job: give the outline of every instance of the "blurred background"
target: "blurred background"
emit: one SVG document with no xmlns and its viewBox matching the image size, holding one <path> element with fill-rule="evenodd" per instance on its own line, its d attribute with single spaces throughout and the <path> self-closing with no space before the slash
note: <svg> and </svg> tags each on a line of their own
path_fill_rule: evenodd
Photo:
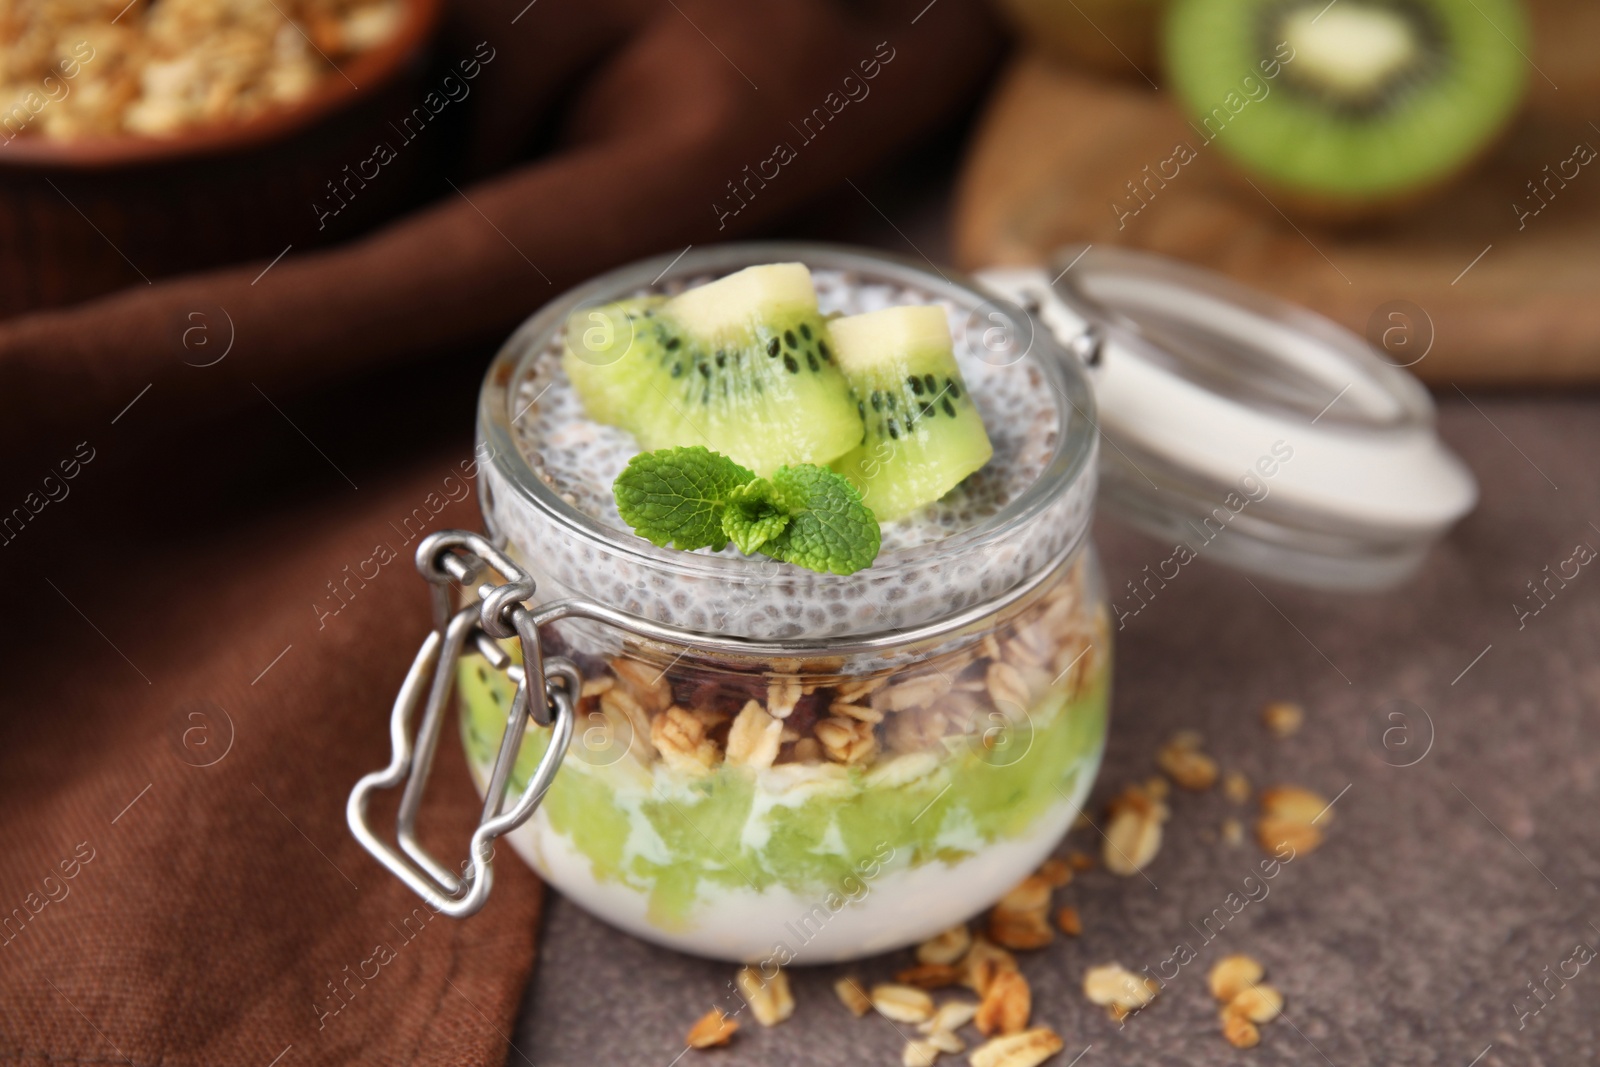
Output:
<svg viewBox="0 0 1600 1067">
<path fill-rule="evenodd" d="M 1119 705 L 1149 712 L 1148 734 L 1195 723 L 1171 706 L 1181 691 L 1211 732 L 1231 729 L 1217 694 L 1259 667 L 1286 698 L 1316 698 L 1318 658 L 1262 667 L 1242 638 L 1202 653 L 1192 635 L 1227 618 L 1296 619 L 1334 658 L 1363 664 L 1361 690 L 1297 758 L 1303 772 L 1364 750 L 1367 713 L 1393 694 L 1465 693 L 1448 679 L 1485 644 L 1479 702 L 1460 708 L 1455 746 L 1469 780 L 1507 782 L 1500 800 L 1407 806 L 1435 862 L 1424 875 L 1389 838 L 1373 892 L 1346 914 L 1435 908 L 1464 878 L 1445 858 L 1511 846 L 1551 862 L 1533 838 L 1580 842 L 1554 904 L 1509 881 L 1452 905 L 1458 917 L 1395 992 L 1410 1060 L 1514 1062 L 1518 1016 L 1501 1008 L 1543 964 L 1565 958 L 1594 880 L 1593 836 L 1569 798 L 1595 791 L 1591 607 L 1516 653 L 1508 604 L 1590 530 L 1600 336 L 1600 8 L 1593 0 L 760 0 L 0 0 L 0 572 L 15 603 L 0 760 L 8 811 L 0 867 L 5 908 L 80 837 L 108 856 L 99 893 L 4 960 L 0 1061 L 79 1056 L 162 1063 L 393 1060 L 492 1062 L 581 1057 L 603 1031 L 618 1062 L 670 1061 L 682 1008 L 636 1030 L 625 1012 L 591 1014 L 602 987 L 654 967 L 662 1003 L 714 973 L 610 938 L 568 906 L 529 993 L 539 896 L 518 868 L 486 915 L 417 951 L 365 1019 L 322 1041 L 308 1004 L 357 952 L 371 898 L 304 881 L 306 843 L 398 909 L 402 902 L 343 829 L 342 798 L 355 777 L 383 761 L 376 721 L 426 624 L 421 588 L 406 574 L 376 583 L 329 632 L 306 604 L 470 453 L 476 393 L 489 356 L 516 324 L 566 288 L 631 259 L 767 235 L 864 244 L 944 268 L 1053 263 L 1067 245 L 1121 246 L 1172 255 L 1312 308 L 1354 331 L 1436 391 L 1445 436 L 1479 472 L 1486 504 L 1408 591 L 1360 605 L 1277 591 L 1274 606 L 1209 571 L 1123 649 Z M 1303 1044 L 1260 1050 L 1275 1062 L 1382 1062 L 1358 969 L 1339 973 Z M 1594 1055 L 1592 990 L 1541 1049 L 1557 1063 Z M 1439 1029 L 1428 985 L 1506 1018 L 1470 1035 Z M 227 707 L 227 764 L 190 760 L 196 719 Z M 1124 530 L 1101 534 L 1114 588 L 1154 550 Z M 1349 930 L 1313 915 L 1306 951 L 1324 969 L 1352 944 Z M 1178 1029 L 1151 1027 L 1139 1053 L 1197 1063 Z M 1509 913 L 1539 936 L 1468 951 Z M 1136 728 L 1119 723 L 1106 781 L 1134 762 Z M 1137 929 L 1140 906 L 1106 900 L 1106 929 Z M 438 514 L 438 525 L 478 526 L 470 499 Z M 562 981 L 599 955 L 611 961 L 592 985 Z M 1370 827 L 1381 831 L 1394 801 L 1373 786 Z M 1401 966 L 1374 937 L 1362 967 Z M 452 804 L 470 821 L 471 790 L 457 773 Z M 797 1036 L 781 1061 L 809 1062 Z"/>
</svg>

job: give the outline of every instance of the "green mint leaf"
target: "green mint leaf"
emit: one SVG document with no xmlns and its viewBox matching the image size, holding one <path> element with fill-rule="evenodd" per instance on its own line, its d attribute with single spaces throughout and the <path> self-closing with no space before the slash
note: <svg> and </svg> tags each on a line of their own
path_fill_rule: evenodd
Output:
<svg viewBox="0 0 1600 1067">
<path fill-rule="evenodd" d="M 782 467 L 770 479 L 778 501 L 791 519 L 777 536 L 763 544 L 760 550 L 771 557 L 816 571 L 847 575 L 871 565 L 881 545 L 881 531 L 873 512 L 864 504 L 858 491 L 842 476 L 826 468 L 813 465 Z"/>
<path fill-rule="evenodd" d="M 757 552 L 816 571 L 847 575 L 871 565 L 881 545 L 880 525 L 857 491 L 844 477 L 822 466 L 806 465 L 780 468 L 770 479 L 761 479 L 725 456 L 699 446 L 658 450 L 635 456 L 613 485 L 620 516 L 642 537 L 661 547 L 671 544 L 681 550 L 722 549 L 731 540 L 745 555 Z"/>
<path fill-rule="evenodd" d="M 790 518 L 772 484 L 765 479 L 757 479 L 736 488 L 728 495 L 722 515 L 722 530 L 741 552 L 748 555 L 759 551 L 789 525 Z"/>
<path fill-rule="evenodd" d="M 673 544 L 682 551 L 707 547 L 722 549 L 730 539 L 723 529 L 724 502 L 739 486 L 755 480 L 755 475 L 727 457 L 699 446 L 657 450 L 635 456 L 614 482 L 614 493 L 621 517 L 640 535 L 660 547 Z"/>
</svg>

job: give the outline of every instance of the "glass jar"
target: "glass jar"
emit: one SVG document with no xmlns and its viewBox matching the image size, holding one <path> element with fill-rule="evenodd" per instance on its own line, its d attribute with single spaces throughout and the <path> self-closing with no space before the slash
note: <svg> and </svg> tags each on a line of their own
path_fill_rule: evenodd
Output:
<svg viewBox="0 0 1600 1067">
<path fill-rule="evenodd" d="M 452 530 L 424 539 L 416 563 L 435 586 L 435 625 L 394 705 L 390 766 L 363 779 L 349 799 L 349 825 L 367 849 L 441 912 L 460 917 L 478 910 L 490 889 L 492 842 L 499 836 L 579 906 L 638 936 L 696 954 L 741 961 L 820 962 L 873 954 L 918 941 L 982 911 L 1041 863 L 1074 822 L 1100 763 L 1107 721 L 1113 619 L 1088 537 L 1102 430 L 1127 434 L 1105 467 L 1134 521 L 1159 532 L 1191 517 L 1230 528 L 1216 559 L 1283 577 L 1361 588 L 1394 580 L 1471 504 L 1472 480 L 1434 436 L 1427 394 L 1323 320 L 1235 293 L 1211 276 L 1125 253 L 1071 260 L 1059 274 L 994 274 L 987 289 L 886 255 L 816 245 L 746 244 L 701 249 L 616 270 L 551 302 L 526 322 L 498 353 L 486 377 L 479 410 L 480 489 L 489 537 Z M 820 574 L 758 557 L 661 549 L 578 506 L 527 445 L 522 420 L 547 393 L 569 317 L 580 309 L 707 280 L 753 264 L 800 260 L 815 272 L 823 312 L 838 293 L 871 293 L 878 303 L 938 303 L 948 311 L 964 376 L 976 400 L 989 380 L 1044 400 L 1040 424 L 1025 427 L 1027 482 L 940 537 L 889 543 L 871 567 L 848 576 Z M 414 821 L 452 691 L 472 772 L 486 803 L 462 875 L 439 863 L 416 843 Z M 1137 439 L 1140 397 L 1166 387 L 1172 419 L 1201 427 L 1219 411 L 1249 409 L 1249 426 L 1162 452 L 1160 432 Z M 1216 379 L 1229 344 L 1249 351 L 1251 372 L 1234 383 L 1233 409 L 1189 396 Z M 369 796 L 402 785 L 397 849 L 368 825 Z M 1310 404 L 1323 384 L 1345 377 L 1357 411 L 1328 420 Z M 1385 488 L 1349 499 L 1363 462 L 1382 465 Z M 1256 485 L 1276 478 L 1272 502 L 1224 476 L 1235 462 Z M 1121 400 L 1097 425 L 1091 373 Z M 1291 351 L 1277 380 L 1262 369 L 1269 341 Z M 984 421 L 1015 438 L 1004 403 Z M 1023 463 L 998 442 L 996 463 Z M 1334 538 L 1329 513 L 1349 519 Z M 1287 423 L 1300 450 L 1276 436 Z M 1406 479 L 1434 486 L 1425 500 Z"/>
<path fill-rule="evenodd" d="M 1098 768 L 1105 733 L 1110 645 L 1103 588 L 1086 538 L 1095 473 L 1093 430 L 1063 399 L 1033 439 L 1042 473 L 1016 498 L 988 518 L 930 544 L 882 552 L 872 567 L 849 576 L 821 574 L 762 558 L 665 550 L 576 509 L 542 478 L 513 421 L 542 390 L 571 310 L 767 262 L 797 259 L 852 286 L 894 286 L 900 299 L 944 303 L 958 325 L 986 299 L 981 293 L 887 259 L 833 250 L 741 245 L 681 261 L 664 276 L 654 264 L 614 272 L 539 312 L 503 349 L 491 370 L 479 414 L 486 523 L 537 585 L 542 601 L 580 598 L 627 611 L 629 626 L 575 618 L 542 629 L 543 650 L 574 661 L 582 677 L 573 744 L 540 809 L 507 839 L 548 881 L 580 905 L 637 935 L 695 953 L 744 960 L 786 944 L 796 961 L 830 960 L 882 951 L 928 937 L 991 903 L 1039 864 L 1069 828 Z M 459 667 L 463 738 L 480 788 L 489 781 L 514 685 L 474 654 Z M 979 366 L 974 373 L 1031 376 L 1035 387 L 1092 403 L 1068 359 L 1026 367 Z M 515 795 L 537 767 L 546 734 L 531 732 L 510 779 Z M 662 628 L 643 633 L 632 619 Z"/>
</svg>

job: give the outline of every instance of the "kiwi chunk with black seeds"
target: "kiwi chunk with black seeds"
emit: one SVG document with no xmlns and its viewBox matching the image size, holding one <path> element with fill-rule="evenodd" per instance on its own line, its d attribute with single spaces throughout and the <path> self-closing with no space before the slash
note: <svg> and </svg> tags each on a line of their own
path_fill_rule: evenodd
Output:
<svg viewBox="0 0 1600 1067">
<path fill-rule="evenodd" d="M 669 298 L 628 301 L 576 312 L 568 322 L 564 366 L 591 418 L 631 431 L 644 450 L 703 444 L 763 476 L 786 464 L 826 464 L 861 441 L 861 419 L 847 380 L 822 349 L 827 332 L 807 269 L 800 263 L 754 266 Z"/>
<path fill-rule="evenodd" d="M 945 311 L 939 306 L 895 307 L 830 322 L 837 361 L 858 397 L 866 399 L 860 409 L 866 430 L 861 445 L 834 462 L 834 468 L 854 483 L 881 522 L 897 519 L 943 496 L 989 460 L 993 451 L 978 411 L 961 385 Z"/>
</svg>

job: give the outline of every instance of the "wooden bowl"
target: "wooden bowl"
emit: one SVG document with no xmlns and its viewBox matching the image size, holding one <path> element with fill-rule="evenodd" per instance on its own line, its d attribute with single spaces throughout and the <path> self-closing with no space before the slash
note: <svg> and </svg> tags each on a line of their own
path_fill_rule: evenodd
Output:
<svg viewBox="0 0 1600 1067">
<path fill-rule="evenodd" d="M 347 179 L 345 168 L 367 158 L 388 122 L 406 115 L 425 95 L 426 50 L 439 20 L 440 0 L 408 0 L 402 25 L 387 43 L 357 55 L 322 78 L 302 100 L 237 122 L 190 128 L 166 137 L 119 135 L 66 139 L 25 136 L 0 145 L 0 317 L 71 303 L 166 276 L 312 247 L 359 233 L 417 201 L 429 170 L 429 153 L 403 149 L 333 217 L 319 216 L 318 206 L 336 205 L 328 185 Z"/>
</svg>

